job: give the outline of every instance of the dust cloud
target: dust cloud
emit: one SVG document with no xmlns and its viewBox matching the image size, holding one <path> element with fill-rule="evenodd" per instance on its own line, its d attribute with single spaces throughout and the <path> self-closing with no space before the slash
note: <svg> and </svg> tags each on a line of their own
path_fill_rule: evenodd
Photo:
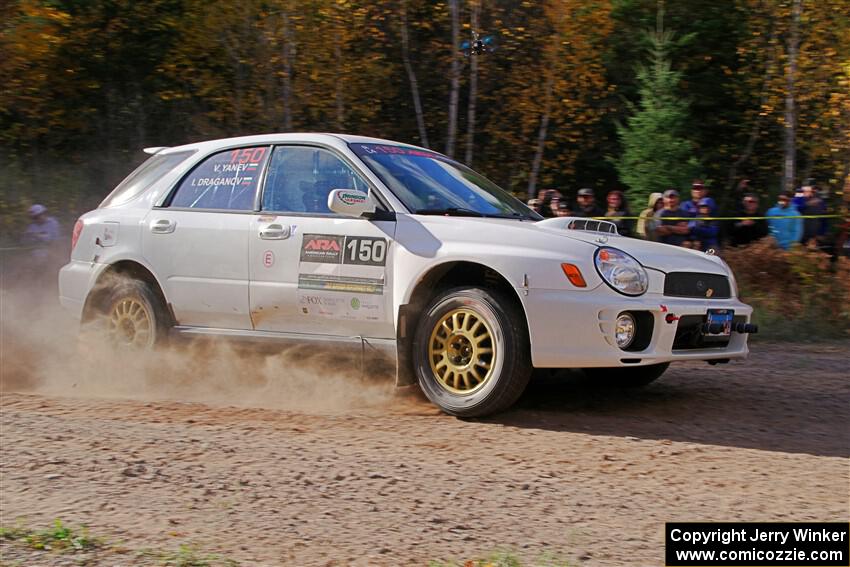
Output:
<svg viewBox="0 0 850 567">
<path fill-rule="evenodd" d="M 59 305 L 55 279 L 23 274 L 7 261 L 2 264 L 3 275 L 0 287 L 0 392 L 30 392 L 58 396 L 179 401 L 324 413 L 388 406 L 399 402 L 392 379 L 384 369 L 375 377 L 368 362 L 365 370 L 356 354 L 302 346 L 260 350 L 221 340 L 176 341 L 150 352 L 135 352 L 114 347 L 102 338 L 86 333 L 80 336 L 78 323 Z"/>
</svg>

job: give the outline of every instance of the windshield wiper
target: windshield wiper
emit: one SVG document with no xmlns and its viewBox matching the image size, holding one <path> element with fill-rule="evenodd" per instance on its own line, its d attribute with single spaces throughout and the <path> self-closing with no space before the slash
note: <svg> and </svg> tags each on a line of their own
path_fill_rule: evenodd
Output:
<svg viewBox="0 0 850 567">
<path fill-rule="evenodd" d="M 414 214 L 431 215 L 464 216 L 481 217 L 488 216 L 483 213 L 474 210 L 456 207 L 446 207 L 448 208 L 436 209 L 419 209 L 414 211 Z"/>
</svg>

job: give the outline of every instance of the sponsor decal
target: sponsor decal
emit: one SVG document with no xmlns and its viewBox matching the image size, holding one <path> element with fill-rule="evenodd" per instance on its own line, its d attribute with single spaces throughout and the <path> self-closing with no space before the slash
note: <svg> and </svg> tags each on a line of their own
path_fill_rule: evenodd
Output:
<svg viewBox="0 0 850 567">
<path fill-rule="evenodd" d="M 298 298 L 302 313 L 310 316 L 349 320 L 379 321 L 383 318 L 384 308 L 384 298 L 376 295 L 367 295 L 359 297 L 352 297 L 341 294 L 334 291 L 304 290 L 299 289 Z"/>
<path fill-rule="evenodd" d="M 376 295 L 382 295 L 384 287 L 383 279 L 350 277 L 316 274 L 302 274 L 299 274 L 298 289 L 304 289 L 330 291 L 335 291 Z"/>
<path fill-rule="evenodd" d="M 266 250 L 263 254 L 263 264 L 265 268 L 270 268 L 274 265 L 275 259 L 274 253 L 270 250 Z"/>
<path fill-rule="evenodd" d="M 300 260 L 304 262 L 329 263 L 337 264 L 341 263 L 344 240 L 344 236 L 338 235 L 304 234 L 302 244 Z"/>
<path fill-rule="evenodd" d="M 343 203 L 347 205 L 351 205 L 362 204 L 366 202 L 366 196 L 363 194 L 343 192 L 339 192 L 338 195 L 338 199 Z"/>
<path fill-rule="evenodd" d="M 385 266 L 389 244 L 385 238 L 316 234 L 304 234 L 302 241 L 301 254 L 300 258 L 301 262 L 323 263 L 374 266 Z"/>
</svg>

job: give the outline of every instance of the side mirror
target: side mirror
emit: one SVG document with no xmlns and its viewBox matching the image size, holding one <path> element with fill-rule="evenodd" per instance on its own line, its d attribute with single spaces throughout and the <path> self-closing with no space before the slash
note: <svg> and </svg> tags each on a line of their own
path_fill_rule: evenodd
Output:
<svg viewBox="0 0 850 567">
<path fill-rule="evenodd" d="M 371 196 L 367 193 L 362 191 L 351 189 L 335 189 L 330 192 L 328 196 L 328 208 L 332 211 L 341 215 L 352 217 L 360 217 L 375 213 L 376 208 L 375 203 Z"/>
</svg>

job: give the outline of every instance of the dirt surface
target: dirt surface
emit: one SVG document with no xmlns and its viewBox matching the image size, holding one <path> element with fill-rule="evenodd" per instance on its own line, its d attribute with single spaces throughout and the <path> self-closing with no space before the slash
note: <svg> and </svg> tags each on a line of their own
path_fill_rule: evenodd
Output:
<svg viewBox="0 0 850 567">
<path fill-rule="evenodd" d="M 309 411 L 278 409 L 285 395 L 263 401 L 248 394 L 249 403 L 154 401 L 103 397 L 3 391 L 2 399 L 2 458 L 0 462 L 0 523 L 45 527 L 58 518 L 130 548 L 172 549 L 184 544 L 249 565 L 425 565 L 431 560 L 467 561 L 502 548 L 532 564 L 545 555 L 582 565 L 662 565 L 664 521 L 847 521 L 850 478 L 850 383 L 847 372 L 850 345 L 756 345 L 749 361 L 714 367 L 693 362 L 672 367 L 660 381 L 640 391 L 623 392 L 595 385 L 578 373 L 535 381 L 514 410 L 488 420 L 466 421 L 444 416 L 416 395 L 380 395 L 377 405 L 356 397 L 349 407 L 312 405 Z M 20 559 L 20 551 L 5 543 L 6 556 Z M 41 555 L 46 564 L 62 564 L 57 556 Z"/>
</svg>

